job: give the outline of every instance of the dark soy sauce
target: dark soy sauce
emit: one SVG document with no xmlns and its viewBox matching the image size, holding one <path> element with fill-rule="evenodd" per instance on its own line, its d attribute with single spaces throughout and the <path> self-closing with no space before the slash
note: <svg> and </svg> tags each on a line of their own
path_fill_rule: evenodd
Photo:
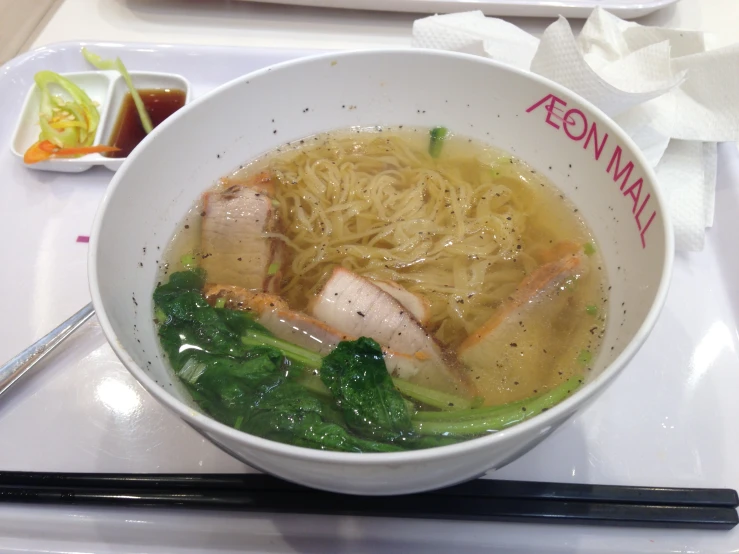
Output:
<svg viewBox="0 0 739 554">
<path fill-rule="evenodd" d="M 124 98 L 108 144 L 120 149 L 104 155 L 113 158 L 126 158 L 146 135 L 145 131 L 142 125 L 132 96 L 129 91 Z M 138 92 L 151 119 L 154 128 L 185 104 L 185 92 L 177 89 L 139 89 Z"/>
</svg>

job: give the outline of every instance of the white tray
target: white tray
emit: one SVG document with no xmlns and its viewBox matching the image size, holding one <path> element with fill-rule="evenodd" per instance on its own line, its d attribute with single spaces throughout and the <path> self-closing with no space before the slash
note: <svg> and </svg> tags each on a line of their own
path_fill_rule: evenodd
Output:
<svg viewBox="0 0 739 554">
<path fill-rule="evenodd" d="M 490 16 L 519 17 L 557 17 L 561 15 L 570 18 L 587 18 L 595 7 L 601 7 L 623 18 L 635 18 L 643 16 L 677 2 L 679 0 L 258 0 L 261 2 L 332 8 L 385 11 L 430 13 L 446 13 L 479 10 Z"/>
<path fill-rule="evenodd" d="M 496 473 L 496 478 L 658 486 L 706 486 L 739 489 L 739 399 L 739 342 L 736 322 L 739 315 L 739 262 L 735 247 L 739 229 L 739 152 L 730 144 L 721 151 L 715 228 L 710 232 L 705 252 L 678 255 L 669 300 L 650 338 L 635 359 L 600 400 L 522 458 Z M 527 553 L 726 552 L 739 548 L 739 528 L 729 532 L 666 531 L 545 525 L 495 524 L 286 515 L 101 509 L 90 510 L 0 504 L 0 552 L 140 552 L 176 554 L 218 552 L 385 552 L 464 553 L 481 552 Z M 145 472 L 238 472 L 251 470 L 215 448 L 162 408 L 140 387 L 116 359 L 94 321 L 79 332 L 31 377 L 9 391 L 0 404 L 0 470 Z M 89 300 L 86 273 L 87 244 L 75 240 L 88 234 L 96 207 L 112 174 L 100 167 L 75 175 L 30 171 L 12 157 L 7 147 L 13 124 L 34 73 L 39 70 L 76 71 L 85 68 L 77 44 L 61 44 L 23 55 L 0 69 L 0 253 L 0 287 L 3 291 L 0 324 L 0 362 L 9 358 L 80 308 Z M 192 46 L 88 44 L 106 58 L 120 56 L 131 70 L 177 72 L 190 80 L 194 97 L 244 72 L 310 52 Z"/>
</svg>

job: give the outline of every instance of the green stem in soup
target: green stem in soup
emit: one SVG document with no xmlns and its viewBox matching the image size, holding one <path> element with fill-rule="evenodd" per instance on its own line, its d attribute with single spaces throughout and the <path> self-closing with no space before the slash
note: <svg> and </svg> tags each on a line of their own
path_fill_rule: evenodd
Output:
<svg viewBox="0 0 739 554">
<path fill-rule="evenodd" d="M 424 405 L 444 410 L 452 411 L 457 410 L 465 410 L 471 408 L 472 404 L 471 400 L 414 384 L 399 378 L 392 379 L 394 385 L 402 394 L 411 399 Z"/>
<path fill-rule="evenodd" d="M 475 419 L 463 419 L 459 421 L 424 421 L 422 417 L 419 421 L 420 412 L 413 418 L 414 430 L 421 435 L 431 435 L 474 436 L 495 431 L 499 431 L 542 413 L 565 399 L 582 385 L 582 377 L 574 377 L 546 393 L 521 402 L 512 403 L 488 414 Z M 456 415 L 461 412 L 454 412 L 449 415 Z"/>
<path fill-rule="evenodd" d="M 316 368 L 320 368 L 323 360 L 320 355 L 298 346 L 280 339 L 268 335 L 264 333 L 249 331 L 241 337 L 241 342 L 246 346 L 269 346 L 278 349 L 285 357 L 309 367 Z"/>
</svg>

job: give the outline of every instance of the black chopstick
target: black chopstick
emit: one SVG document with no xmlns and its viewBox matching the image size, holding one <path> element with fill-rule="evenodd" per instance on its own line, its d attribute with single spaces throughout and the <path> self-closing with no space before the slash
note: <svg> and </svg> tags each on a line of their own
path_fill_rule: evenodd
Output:
<svg viewBox="0 0 739 554">
<path fill-rule="evenodd" d="M 368 497 L 337 494 L 314 490 L 262 474 L 88 474 L 0 472 L 0 502 L 94 506 L 154 507 L 233 510 L 253 512 L 288 513 L 485 521 L 556 523 L 641 527 L 727 530 L 739 523 L 736 508 L 739 502 L 736 491 L 727 489 L 658 488 L 491 480 L 476 480 L 432 492 L 388 497 Z"/>
<path fill-rule="evenodd" d="M 491 498 L 538 499 L 569 501 L 589 501 L 603 503 L 630 503 L 673 506 L 706 506 L 736 508 L 739 504 L 739 496 L 735 490 L 704 488 L 663 488 L 539 482 L 505 480 L 478 479 L 426 493 L 426 495 L 467 496 Z M 0 485 L 63 487 L 96 487 L 130 489 L 170 490 L 193 489 L 226 490 L 312 491 L 312 489 L 264 474 L 129 474 L 4 472 L 0 471 Z"/>
</svg>

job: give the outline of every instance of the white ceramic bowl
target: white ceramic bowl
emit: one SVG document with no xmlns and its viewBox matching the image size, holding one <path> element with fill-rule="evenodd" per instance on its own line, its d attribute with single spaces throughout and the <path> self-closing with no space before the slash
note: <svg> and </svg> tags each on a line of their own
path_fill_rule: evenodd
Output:
<svg viewBox="0 0 739 554">
<path fill-rule="evenodd" d="M 285 63 L 246 75 L 183 108 L 147 137 L 117 172 L 97 215 L 91 241 L 89 273 L 93 302 L 103 329 L 114 350 L 131 372 L 160 402 L 217 445 L 255 468 L 305 485 L 333 491 L 376 495 L 407 493 L 436 488 L 473 478 L 509 462 L 533 447 L 576 412 L 598 397 L 638 350 L 652 328 L 666 295 L 673 256 L 673 240 L 663 201 L 650 168 L 631 141 L 610 119 L 589 103 L 552 82 L 477 57 L 436 51 L 396 50 L 329 54 Z M 585 386 L 558 406 L 508 430 L 459 444 L 420 451 L 385 454 L 334 453 L 291 446 L 252 436 L 222 425 L 199 412 L 172 375 L 158 346 L 151 297 L 156 281 L 157 263 L 176 227 L 201 192 L 236 167 L 291 140 L 338 128 L 399 124 L 425 126 L 444 125 L 456 133 L 479 139 L 510 151 L 549 177 L 578 207 L 597 238 L 610 282 L 608 325 L 603 346 Z"/>
</svg>

